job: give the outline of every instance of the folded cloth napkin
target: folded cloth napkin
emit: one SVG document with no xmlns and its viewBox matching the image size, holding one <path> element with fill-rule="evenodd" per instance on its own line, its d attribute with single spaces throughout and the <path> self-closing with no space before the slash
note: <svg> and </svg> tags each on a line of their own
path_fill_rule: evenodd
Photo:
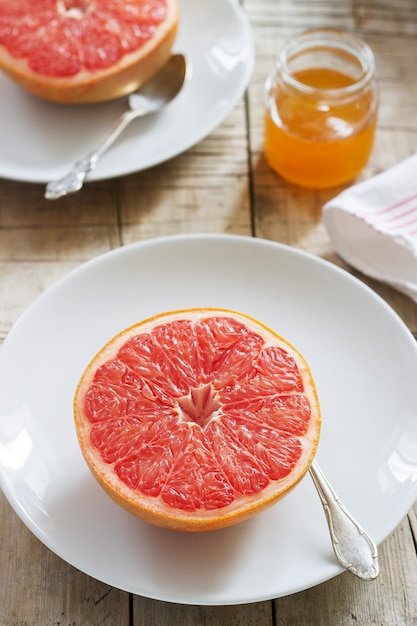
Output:
<svg viewBox="0 0 417 626">
<path fill-rule="evenodd" d="M 373 278 L 387 283 L 410 296 L 413 300 L 417 301 L 417 154 L 416 154 L 383 173 L 347 189 L 323 206 L 323 219 L 331 240 L 338 254 L 350 265 Z"/>
</svg>

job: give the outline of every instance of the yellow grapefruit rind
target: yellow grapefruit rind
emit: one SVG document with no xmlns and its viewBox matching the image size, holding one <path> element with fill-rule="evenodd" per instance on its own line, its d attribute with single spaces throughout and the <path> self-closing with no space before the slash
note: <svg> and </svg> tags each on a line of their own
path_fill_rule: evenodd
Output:
<svg viewBox="0 0 417 626">
<path fill-rule="evenodd" d="M 94 72 L 80 72 L 75 76 L 68 78 L 52 77 L 34 72 L 29 67 L 26 59 L 13 57 L 4 46 L 0 46 L 0 67 L 11 79 L 25 90 L 42 99 L 63 104 L 91 104 L 111 100 L 133 92 L 159 71 L 167 62 L 171 54 L 178 28 L 179 16 L 178 0 L 169 0 L 168 5 L 169 11 L 166 19 L 158 28 L 153 37 L 137 50 L 125 55 L 119 62 L 108 68 Z"/>
<path fill-rule="evenodd" d="M 115 502 L 135 516 L 154 525 L 175 530 L 188 531 L 204 531 L 220 529 L 243 521 L 269 507 L 283 497 L 299 483 L 309 469 L 315 455 L 319 440 L 321 424 L 321 413 L 315 384 L 308 364 L 296 348 L 262 323 L 244 314 L 226 309 L 199 308 L 175 311 L 153 316 L 120 332 L 101 349 L 86 368 L 77 387 L 74 399 L 74 418 L 79 443 L 86 462 L 99 484 Z M 298 462 L 289 475 L 283 479 L 271 482 L 263 491 L 250 497 L 246 496 L 240 500 L 220 509 L 191 512 L 180 510 L 174 510 L 159 499 L 146 496 L 129 488 L 119 479 L 110 466 L 104 463 L 96 449 L 91 446 L 90 439 L 91 425 L 84 415 L 83 404 L 85 393 L 90 386 L 97 368 L 114 356 L 119 348 L 131 337 L 139 333 L 150 331 L 158 324 L 179 319 L 199 319 L 208 315 L 223 315 L 238 319 L 267 340 L 271 344 L 281 346 L 291 354 L 296 361 L 305 386 L 311 409 L 311 417 L 307 433 L 303 437 L 303 452 Z"/>
</svg>

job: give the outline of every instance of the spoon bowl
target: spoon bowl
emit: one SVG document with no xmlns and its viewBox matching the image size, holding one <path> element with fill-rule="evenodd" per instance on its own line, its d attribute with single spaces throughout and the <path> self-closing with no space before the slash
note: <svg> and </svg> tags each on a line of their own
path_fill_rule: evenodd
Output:
<svg viewBox="0 0 417 626">
<path fill-rule="evenodd" d="M 128 103 L 131 110 L 138 110 L 142 108 L 146 109 L 146 113 L 156 112 L 165 106 L 178 95 L 185 81 L 187 69 L 186 58 L 181 54 L 174 54 L 170 59 L 166 65 L 153 77 L 137 90 L 128 96 Z"/>
<path fill-rule="evenodd" d="M 99 159 L 110 147 L 128 125 L 136 118 L 157 112 L 169 104 L 180 92 L 186 79 L 187 71 L 187 64 L 185 56 L 181 54 L 176 54 L 171 56 L 166 65 L 154 76 L 137 90 L 128 96 L 128 108 L 119 118 L 107 134 L 103 136 L 97 147 L 82 158 L 76 161 L 68 173 L 61 178 L 49 182 L 46 187 L 45 194 L 45 199 L 56 199 L 60 197 L 80 190 L 83 186 L 89 172 L 95 168 Z"/>
</svg>

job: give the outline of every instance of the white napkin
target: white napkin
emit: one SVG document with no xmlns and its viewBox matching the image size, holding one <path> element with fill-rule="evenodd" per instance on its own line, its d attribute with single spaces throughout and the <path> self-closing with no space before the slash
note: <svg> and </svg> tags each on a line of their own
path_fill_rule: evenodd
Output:
<svg viewBox="0 0 417 626">
<path fill-rule="evenodd" d="M 417 154 L 383 173 L 349 188 L 324 205 L 324 222 L 332 242 L 339 255 L 350 265 L 373 278 L 387 283 L 410 296 L 413 300 L 417 301 Z"/>
</svg>

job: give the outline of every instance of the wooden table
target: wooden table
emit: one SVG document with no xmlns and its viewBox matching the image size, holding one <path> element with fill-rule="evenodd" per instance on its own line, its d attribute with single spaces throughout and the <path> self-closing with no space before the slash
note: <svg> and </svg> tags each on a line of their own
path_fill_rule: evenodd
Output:
<svg viewBox="0 0 417 626">
<path fill-rule="evenodd" d="M 320 0 L 244 0 L 244 6 L 253 28 L 257 59 L 248 91 L 220 127 L 198 145 L 169 162 L 123 178 L 88 184 L 81 193 L 53 202 L 45 201 L 41 185 L 0 180 L 0 338 L 4 338 L 21 312 L 52 283 L 88 259 L 113 248 L 160 235 L 201 232 L 239 234 L 282 242 L 308 251 L 344 267 L 330 243 L 322 221 L 322 204 L 340 190 L 308 191 L 285 184 L 266 166 L 262 149 L 262 105 L 264 80 L 284 39 L 308 27 L 329 26 L 352 29 L 365 38 L 375 51 L 381 99 L 378 131 L 373 156 L 360 178 L 364 179 L 382 171 L 417 151 L 417 6 L 414 0 Z M 357 625 L 413 626 L 417 624 L 417 510 L 416 506 L 380 547 L 381 576 L 373 582 L 362 582 L 347 572 L 312 589 L 287 597 L 249 605 L 220 607 L 181 606 L 134 596 L 97 581 L 70 566 L 46 548 L 22 524 L 4 497 L 0 494 L 0 626 L 93 625 L 123 626 L 226 625 Z M 417 304 L 382 283 L 358 276 L 395 309 L 413 333 L 417 333 Z"/>
</svg>

